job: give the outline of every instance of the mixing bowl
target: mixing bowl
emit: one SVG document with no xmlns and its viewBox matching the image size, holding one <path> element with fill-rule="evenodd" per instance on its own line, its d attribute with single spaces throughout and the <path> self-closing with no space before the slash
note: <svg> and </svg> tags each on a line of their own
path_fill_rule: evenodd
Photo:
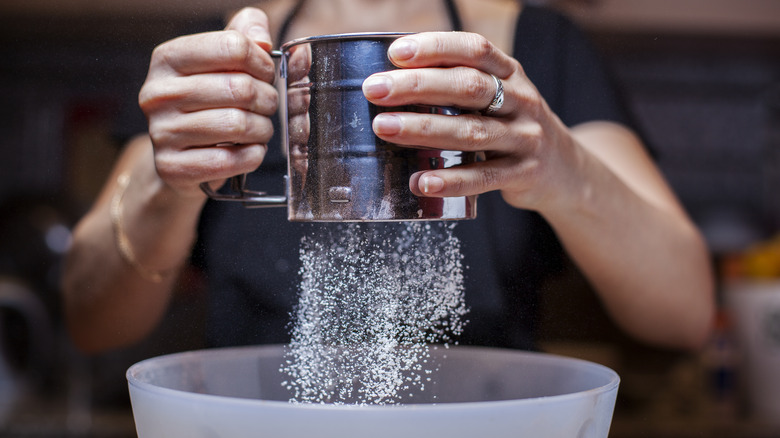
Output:
<svg viewBox="0 0 780 438">
<path fill-rule="evenodd" d="M 135 423 L 140 438 L 161 437 L 272 437 L 276 438 L 335 437 L 411 438 L 422 437 L 466 438 L 537 437 L 607 437 L 619 384 L 618 374 L 606 367 L 585 361 L 540 353 L 473 347 L 432 348 L 429 363 L 439 364 L 425 388 L 402 398 L 401 403 L 388 405 L 303 404 L 289 402 L 291 395 L 282 383 L 287 377 L 279 370 L 285 359 L 283 345 L 203 350 L 158 357 L 134 364 L 127 373 Z"/>
</svg>

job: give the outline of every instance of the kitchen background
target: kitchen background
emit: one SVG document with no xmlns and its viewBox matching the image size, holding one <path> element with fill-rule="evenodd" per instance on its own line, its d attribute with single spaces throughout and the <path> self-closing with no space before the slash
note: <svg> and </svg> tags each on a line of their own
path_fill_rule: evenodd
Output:
<svg viewBox="0 0 780 438">
<path fill-rule="evenodd" d="M 780 296 L 780 142 L 780 0 L 564 0 L 552 2 L 581 24 L 601 50 L 620 84 L 662 169 L 697 223 L 705 232 L 722 280 L 720 294 L 724 304 L 712 341 L 702 353 L 684 354 L 648 348 L 617 335 L 586 285 L 565 276 L 546 295 L 542 345 L 546 350 L 593 359 L 617 369 L 623 378 L 611 435 L 615 437 L 780 437 L 780 426 L 761 414 L 750 389 L 751 374 L 743 359 L 746 342 L 740 342 L 741 319 L 725 306 L 733 280 L 773 285 Z M 58 278 L 62 254 L 67 245 L 70 228 L 95 197 L 126 135 L 117 122 L 131 112 L 154 45 L 220 20 L 225 9 L 242 6 L 241 0 L 211 1 L 195 0 L 99 2 L 87 0 L 0 2 L 0 261 L 0 437 L 134 437 L 124 378 L 125 368 L 141 358 L 202 345 L 196 322 L 201 315 L 203 294 L 196 277 L 185 279 L 165 323 L 151 340 L 133 348 L 90 358 L 71 348 L 59 317 Z M 773 379 L 780 380 L 780 306 L 775 298 L 774 351 L 750 352 L 779 361 Z M 780 406 L 780 389 L 770 402 Z"/>
</svg>

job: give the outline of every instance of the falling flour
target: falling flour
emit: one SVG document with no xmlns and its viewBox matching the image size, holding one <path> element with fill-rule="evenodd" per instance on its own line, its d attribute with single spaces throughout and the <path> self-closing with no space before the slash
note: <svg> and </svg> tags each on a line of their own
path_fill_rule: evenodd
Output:
<svg viewBox="0 0 780 438">
<path fill-rule="evenodd" d="M 467 310 L 464 302 L 462 258 L 459 241 L 453 234 L 454 224 L 441 222 L 408 222 L 380 226 L 369 224 L 341 224 L 334 227 L 320 227 L 302 239 L 300 254 L 301 263 L 299 300 L 292 324 L 292 338 L 282 370 L 289 378 L 283 384 L 294 394 L 291 401 L 306 403 L 391 404 L 424 390 L 437 366 L 430 358 L 430 344 L 450 344 L 462 332 Z"/>
</svg>

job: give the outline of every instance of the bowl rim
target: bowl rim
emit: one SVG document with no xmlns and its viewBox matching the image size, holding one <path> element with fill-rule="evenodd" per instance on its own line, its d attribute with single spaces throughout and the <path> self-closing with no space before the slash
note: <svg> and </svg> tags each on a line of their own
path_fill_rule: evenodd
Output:
<svg viewBox="0 0 780 438">
<path fill-rule="evenodd" d="M 437 346 L 446 350 L 460 352 L 477 351 L 481 354 L 502 353 L 527 356 L 538 360 L 576 365 L 604 375 L 609 380 L 603 385 L 576 392 L 546 396 L 503 400 L 460 402 L 389 404 L 378 405 L 362 404 L 304 403 L 296 403 L 288 401 L 245 398 L 193 392 L 163 387 L 146 382 L 138 378 L 138 374 L 151 365 L 158 366 L 167 362 L 176 362 L 186 356 L 222 355 L 226 353 L 247 355 L 270 354 L 284 350 L 285 344 L 270 344 L 230 347 L 219 347 L 173 353 L 146 359 L 136 363 L 129 367 L 126 373 L 126 378 L 129 386 L 145 392 L 167 397 L 184 398 L 192 400 L 215 401 L 224 404 L 271 407 L 282 409 L 352 411 L 389 411 L 399 409 L 418 411 L 444 411 L 454 409 L 493 409 L 503 406 L 556 403 L 609 393 L 618 389 L 621 380 L 617 372 L 606 366 L 587 360 L 549 353 L 502 348 L 475 346 Z"/>
</svg>

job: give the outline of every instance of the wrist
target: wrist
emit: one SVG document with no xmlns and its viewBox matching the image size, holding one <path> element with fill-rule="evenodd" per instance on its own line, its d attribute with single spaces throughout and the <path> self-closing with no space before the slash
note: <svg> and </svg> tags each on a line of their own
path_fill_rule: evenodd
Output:
<svg viewBox="0 0 780 438">
<path fill-rule="evenodd" d="M 201 196 L 184 196 L 164 183 L 156 174 L 152 175 L 137 168 L 118 175 L 109 207 L 109 211 L 116 249 L 124 262 L 131 267 L 141 277 L 148 281 L 160 283 L 175 276 L 187 259 L 196 236 L 196 229 L 199 216 L 206 199 L 205 195 Z"/>
<path fill-rule="evenodd" d="M 110 204 L 110 217 L 116 246 L 119 253 L 124 262 L 131 266 L 140 277 L 153 283 L 162 283 L 165 279 L 174 275 L 178 267 L 162 270 L 148 268 L 142 263 L 136 255 L 131 242 L 127 234 L 123 216 L 123 203 L 126 191 L 130 181 L 130 172 L 125 172 L 118 177 L 116 183 L 116 189 Z"/>
<path fill-rule="evenodd" d="M 562 216 L 569 217 L 587 206 L 594 193 L 594 182 L 591 172 L 593 158 L 582 146 L 563 123 L 555 118 L 553 122 L 558 126 L 548 126 L 540 131 L 548 133 L 547 139 L 541 142 L 535 154 L 519 157 L 518 183 L 503 190 L 502 194 L 506 202 L 515 207 L 534 211 L 549 219 Z"/>
</svg>

